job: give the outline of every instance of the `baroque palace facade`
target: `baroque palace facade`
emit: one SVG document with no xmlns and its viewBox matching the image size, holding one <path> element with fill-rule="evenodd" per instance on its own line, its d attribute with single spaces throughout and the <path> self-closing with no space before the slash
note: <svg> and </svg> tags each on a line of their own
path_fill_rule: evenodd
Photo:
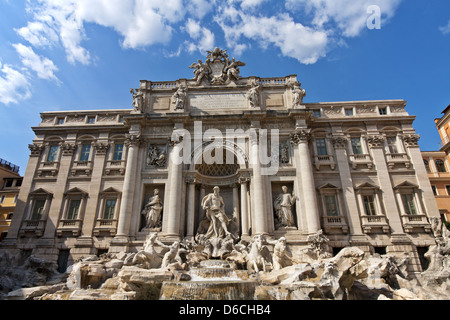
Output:
<svg viewBox="0 0 450 320">
<path fill-rule="evenodd" d="M 293 254 L 308 246 L 308 237 L 322 230 L 328 241 L 329 250 L 335 252 L 346 246 L 356 246 L 367 252 L 409 254 L 413 270 L 421 270 L 420 259 L 426 247 L 435 244 L 429 218 L 440 217 L 418 144 L 419 137 L 413 127 L 414 116 L 408 115 L 404 100 L 362 101 L 326 103 L 303 103 L 305 93 L 295 75 L 276 78 L 240 77 L 239 70 L 245 63 L 229 58 L 225 50 L 216 48 L 203 60 L 193 64 L 194 78 L 165 82 L 141 81 L 138 89 L 132 89 L 133 109 L 52 112 L 41 113 L 42 122 L 33 129 L 36 135 L 30 147 L 31 152 L 10 228 L 1 248 L 35 255 L 53 260 L 73 260 L 93 254 L 139 250 L 148 234 L 155 231 L 163 242 L 170 243 L 176 240 L 195 239 L 205 228 L 205 198 L 217 186 L 223 200 L 225 216 L 219 219 L 222 224 L 232 222 L 239 239 L 249 239 L 258 233 L 276 239 L 284 236 Z"/>
</svg>

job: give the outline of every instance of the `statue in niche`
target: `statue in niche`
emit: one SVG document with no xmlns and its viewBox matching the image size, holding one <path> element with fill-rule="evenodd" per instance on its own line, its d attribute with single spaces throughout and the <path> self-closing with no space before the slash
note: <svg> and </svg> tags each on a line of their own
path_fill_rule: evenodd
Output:
<svg viewBox="0 0 450 320">
<path fill-rule="evenodd" d="M 139 112 L 144 112 L 143 108 L 144 100 L 143 93 L 139 88 L 136 92 L 135 89 L 130 89 L 130 93 L 132 94 L 134 111 Z"/>
<path fill-rule="evenodd" d="M 294 194 L 289 194 L 287 186 L 283 186 L 282 189 L 283 192 L 278 196 L 274 202 L 274 205 L 276 217 L 276 229 L 287 227 L 295 227 L 295 221 L 293 211 L 293 206 L 297 198 Z"/>
<path fill-rule="evenodd" d="M 213 188 L 213 192 L 204 197 L 202 201 L 202 207 L 206 212 L 206 216 L 209 221 L 209 227 L 205 235 L 207 239 L 208 238 L 224 238 L 231 234 L 228 230 L 228 224 L 230 220 L 225 213 L 225 211 L 223 199 L 220 195 L 220 189 L 217 185 Z"/>
<path fill-rule="evenodd" d="M 166 158 L 167 158 L 165 150 L 160 150 L 155 146 L 154 145 L 149 147 L 149 150 L 147 156 L 147 165 L 152 166 L 163 168 L 166 164 Z"/>
<path fill-rule="evenodd" d="M 142 217 L 145 222 L 144 228 L 148 228 L 152 231 L 161 231 L 161 215 L 163 208 L 163 203 L 159 195 L 159 190 L 155 188 L 153 196 L 150 197 L 148 202 L 145 206 L 141 213 Z"/>
<path fill-rule="evenodd" d="M 280 160 L 281 163 L 284 164 L 288 164 L 289 162 L 289 147 L 287 143 L 281 145 Z"/>
<path fill-rule="evenodd" d="M 251 109 L 252 108 L 256 108 L 259 107 L 259 93 L 261 88 L 260 85 L 256 85 L 250 89 L 247 93 L 246 96 L 250 104 Z"/>
<path fill-rule="evenodd" d="M 174 94 L 172 98 L 172 100 L 175 105 L 175 110 L 178 111 L 184 111 L 185 109 L 187 95 L 185 87 L 180 87 Z"/>
</svg>

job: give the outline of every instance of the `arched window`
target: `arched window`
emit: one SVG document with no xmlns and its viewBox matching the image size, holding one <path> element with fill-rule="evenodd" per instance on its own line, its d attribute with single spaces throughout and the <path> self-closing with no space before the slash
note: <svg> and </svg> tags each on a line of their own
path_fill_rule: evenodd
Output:
<svg viewBox="0 0 450 320">
<path fill-rule="evenodd" d="M 443 160 L 439 159 L 435 161 L 436 167 L 438 172 L 446 172 L 446 170 L 445 165 Z"/>
</svg>

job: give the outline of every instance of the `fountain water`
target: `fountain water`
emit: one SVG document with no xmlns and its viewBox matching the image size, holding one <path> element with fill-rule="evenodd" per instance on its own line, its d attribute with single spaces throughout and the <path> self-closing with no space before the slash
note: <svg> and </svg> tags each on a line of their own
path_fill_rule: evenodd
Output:
<svg viewBox="0 0 450 320">
<path fill-rule="evenodd" d="M 257 282 L 249 279 L 247 271 L 236 270 L 228 261 L 222 260 L 206 260 L 201 262 L 199 268 L 192 268 L 189 273 L 191 277 L 190 281 L 169 281 L 163 282 L 160 296 L 160 300 L 253 300 Z"/>
</svg>

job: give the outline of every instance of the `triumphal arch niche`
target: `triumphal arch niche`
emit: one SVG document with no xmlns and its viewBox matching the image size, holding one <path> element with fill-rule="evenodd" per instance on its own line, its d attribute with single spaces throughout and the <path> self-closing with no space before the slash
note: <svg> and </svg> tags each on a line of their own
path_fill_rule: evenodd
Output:
<svg viewBox="0 0 450 320">
<path fill-rule="evenodd" d="M 122 210 L 128 210 L 133 206 L 134 219 L 128 215 L 130 230 L 118 230 L 116 240 L 122 236 L 144 237 L 145 233 L 157 231 L 160 237 L 167 240 L 218 238 L 236 241 L 255 234 L 286 236 L 290 239 L 300 240 L 321 229 L 308 144 L 310 133 L 309 123 L 312 116 L 303 103 L 305 93 L 295 75 L 279 78 L 242 77 L 240 68 L 246 64 L 229 56 L 225 50 L 216 48 L 208 53 L 205 61 L 199 60 L 190 66 L 194 75 L 192 79 L 181 79 L 171 82 L 158 82 L 142 81 L 138 89 L 131 89 L 134 109 L 126 119 L 130 126 L 130 134 L 140 141 L 136 146 L 136 163 L 143 163 L 141 172 L 129 172 L 131 182 L 141 186 L 132 196 L 133 200 L 122 203 Z M 221 208 L 209 207 L 216 194 Z"/>
</svg>

